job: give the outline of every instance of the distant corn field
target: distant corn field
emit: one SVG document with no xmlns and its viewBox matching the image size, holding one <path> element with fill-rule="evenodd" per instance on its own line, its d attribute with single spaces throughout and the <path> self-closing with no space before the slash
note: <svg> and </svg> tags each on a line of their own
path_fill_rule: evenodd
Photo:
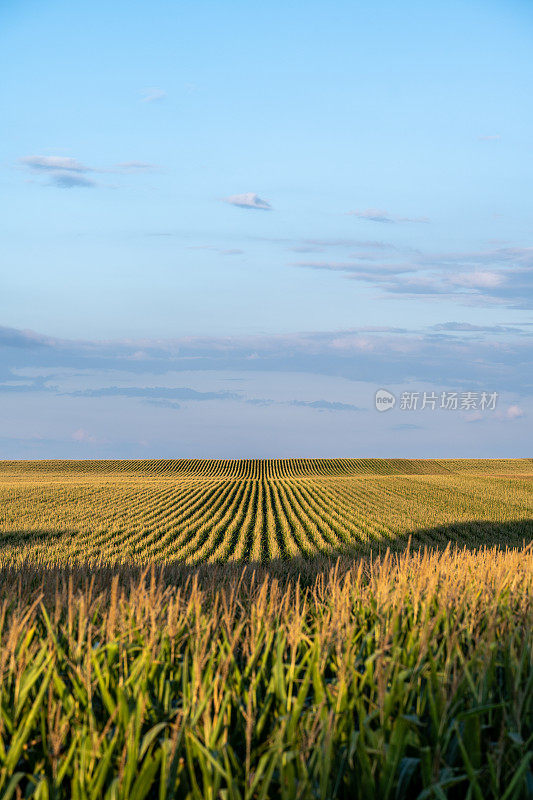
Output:
<svg viewBox="0 0 533 800">
<path fill-rule="evenodd" d="M 389 459 L 288 459 L 284 460 L 225 460 L 0 462 L 0 564 L 138 563 L 262 561 L 326 554 L 363 554 L 372 549 L 403 548 L 411 535 L 414 546 L 443 547 L 449 540 L 461 545 L 516 544 L 532 539 L 531 521 L 533 460 L 453 461 Z"/>
<path fill-rule="evenodd" d="M 0 800 L 31 798 L 38 800 L 171 800 L 245 800 L 339 798 L 343 800 L 530 800 L 533 796 L 533 644 L 532 461 L 298 460 L 262 461 L 0 462 Z"/>
</svg>

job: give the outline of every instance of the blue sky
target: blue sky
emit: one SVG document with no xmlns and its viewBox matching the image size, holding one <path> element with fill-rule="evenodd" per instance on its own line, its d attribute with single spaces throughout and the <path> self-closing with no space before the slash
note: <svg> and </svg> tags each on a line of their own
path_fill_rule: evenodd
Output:
<svg viewBox="0 0 533 800">
<path fill-rule="evenodd" d="M 529 455 L 531 442 L 531 326 L 533 251 L 532 160 L 533 7 L 527 2 L 270 2 L 70 2 L 7 0 L 0 8 L 1 195 L 2 236 L 0 308 L 0 457 L 387 455 L 426 456 Z M 498 408 L 491 411 L 404 411 L 376 412 L 373 397 L 381 386 L 395 392 L 498 391 Z"/>
</svg>

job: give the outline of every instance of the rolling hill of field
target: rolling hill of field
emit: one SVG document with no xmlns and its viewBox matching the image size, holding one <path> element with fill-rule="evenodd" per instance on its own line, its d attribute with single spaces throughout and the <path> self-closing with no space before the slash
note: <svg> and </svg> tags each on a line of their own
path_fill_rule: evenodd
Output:
<svg viewBox="0 0 533 800">
<path fill-rule="evenodd" d="M 403 549 L 410 538 L 413 546 L 444 547 L 449 541 L 460 546 L 519 545 L 532 540 L 533 460 L 283 459 L 277 460 L 181 460 L 0 462 L 0 565 L 12 564 L 143 563 L 265 562 L 321 554 L 367 554 L 370 550 Z"/>
</svg>

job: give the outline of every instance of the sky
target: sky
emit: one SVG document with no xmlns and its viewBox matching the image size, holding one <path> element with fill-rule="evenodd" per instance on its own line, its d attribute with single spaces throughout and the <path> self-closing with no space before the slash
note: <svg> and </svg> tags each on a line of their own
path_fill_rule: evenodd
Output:
<svg viewBox="0 0 533 800">
<path fill-rule="evenodd" d="M 0 410 L 0 458 L 301 457 L 530 457 L 532 440 L 533 172 L 533 5 L 525 0 L 327 2 L 136 2 L 4 0 L 0 5 Z M 375 394 L 382 389 L 394 396 L 386 411 L 376 409 Z"/>
</svg>

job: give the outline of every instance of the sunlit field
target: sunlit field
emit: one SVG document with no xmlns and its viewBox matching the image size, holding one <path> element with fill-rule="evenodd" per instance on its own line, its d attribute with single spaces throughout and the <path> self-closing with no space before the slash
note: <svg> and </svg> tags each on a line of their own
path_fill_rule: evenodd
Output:
<svg viewBox="0 0 533 800">
<path fill-rule="evenodd" d="M 262 562 L 323 554 L 363 555 L 371 550 L 404 549 L 410 536 L 413 546 L 443 547 L 450 541 L 461 546 L 518 545 L 530 538 L 532 460 L 468 461 L 294 459 L 290 460 L 247 461 L 181 460 L 172 461 L 0 462 L 0 564 L 99 564 L 195 563 L 237 561 Z"/>
<path fill-rule="evenodd" d="M 469 461 L 333 460 L 225 461 L 2 462 L 0 468 L 0 798 L 249 798 L 472 799 L 524 800 L 533 796 L 533 583 L 532 460 Z"/>
</svg>

